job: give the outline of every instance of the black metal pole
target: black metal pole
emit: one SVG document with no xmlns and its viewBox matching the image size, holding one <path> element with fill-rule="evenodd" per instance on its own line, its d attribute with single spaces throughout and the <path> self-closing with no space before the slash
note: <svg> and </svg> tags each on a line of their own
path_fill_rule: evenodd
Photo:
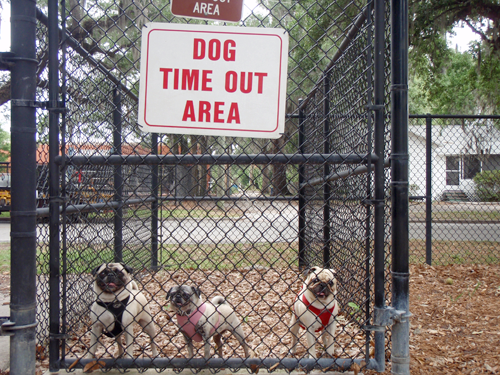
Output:
<svg viewBox="0 0 500 375">
<path fill-rule="evenodd" d="M 375 0 L 374 5 L 374 40 L 374 102 L 375 108 L 374 141 L 374 152 L 380 159 L 375 162 L 374 181 L 374 301 L 375 309 L 383 309 L 385 306 L 385 176 L 384 165 L 385 143 L 385 82 L 386 78 L 385 63 L 386 38 L 385 37 L 385 9 L 386 5 L 384 0 Z M 383 372 L 385 368 L 385 333 L 376 331 L 374 332 L 375 349 L 374 358 L 377 364 L 377 371 Z"/>
<path fill-rule="evenodd" d="M 407 0 L 391 0 L 391 96 L 391 138 L 392 146 L 391 159 L 392 177 L 391 186 L 392 220 L 392 305 L 394 309 L 405 312 L 401 319 L 395 321 L 392 328 L 392 347 L 391 358 L 392 366 L 391 371 L 395 374 L 409 374 L 409 319 L 405 316 L 409 314 L 409 258 L 408 169 L 409 160 L 408 153 L 408 5 Z"/>
<path fill-rule="evenodd" d="M 114 167 L 114 200 L 119 204 L 115 211 L 114 220 L 114 262 L 123 262 L 123 184 L 122 165 L 119 164 Z M 114 108 L 113 113 L 113 139 L 114 155 L 122 155 L 122 125 L 121 94 L 117 88 L 113 88 L 113 104 Z"/>
<path fill-rule="evenodd" d="M 426 263 L 431 266 L 432 263 L 432 119 L 429 113 L 426 119 Z"/>
<path fill-rule="evenodd" d="M 159 168 L 158 164 L 152 166 L 152 175 L 151 188 L 153 199 L 154 199 L 151 205 L 152 216 L 151 220 L 151 233 L 152 237 L 151 250 L 151 270 L 158 270 L 158 242 L 159 236 L 158 229 L 158 215 L 159 211 L 158 194 L 159 189 L 158 178 Z M 152 148 L 151 150 L 153 155 L 158 155 L 158 133 L 152 133 Z"/>
<path fill-rule="evenodd" d="M 364 304 L 365 314 L 365 321 L 369 322 L 372 315 L 371 308 L 373 301 L 371 298 L 371 280 L 372 249 L 371 244 L 374 239 L 372 236 L 372 219 L 373 209 L 370 204 L 365 204 L 365 263 L 365 294 L 367 297 Z M 372 55 L 373 54 L 372 43 L 374 42 L 371 27 L 372 20 L 371 11 L 372 5 L 368 3 L 367 7 L 370 15 L 368 19 L 367 36 L 366 60 L 367 66 L 372 66 L 373 62 Z M 370 158 L 368 158 L 365 189 L 366 199 L 370 200 L 374 198 L 372 191 L 372 173 L 368 173 L 374 169 Z M 367 108 L 367 141 L 366 139 L 368 153 L 371 154 L 373 146 L 373 120 L 371 112 Z M 373 102 L 373 78 L 372 71 L 367 69 L 366 77 L 367 85 L 367 103 L 370 107 Z M 370 358 L 370 351 L 371 333 L 368 329 L 365 334 L 365 358 L 368 362 Z"/>
<path fill-rule="evenodd" d="M 302 163 L 299 167 L 299 198 L 298 196 L 299 215 L 298 230 L 299 234 L 298 247 L 298 255 L 299 269 L 302 270 L 307 267 L 305 248 L 305 228 L 305 208 L 306 204 L 304 183 L 305 179 L 305 167 Z M 305 147 L 305 111 L 302 105 L 302 98 L 299 101 L 299 152 L 304 155 Z"/>
<path fill-rule="evenodd" d="M 326 181 L 324 184 L 323 195 L 323 200 L 324 204 L 323 211 L 323 265 L 325 268 L 329 268 L 331 263 L 330 254 L 331 241 L 330 234 L 330 200 L 331 192 L 330 183 Z M 324 154 L 330 154 L 330 123 L 329 119 L 330 105 L 329 97 L 330 87 L 330 74 L 327 72 L 324 76 L 324 116 L 323 139 L 324 143 L 323 150 Z M 323 176 L 326 180 L 330 173 L 330 164 L 324 163 Z"/>
<path fill-rule="evenodd" d="M 36 111 L 35 107 L 36 91 L 36 2 L 32 0 L 11 1 L 11 51 L 14 55 L 15 63 L 11 70 L 11 158 L 12 162 L 11 207 L 11 287 L 10 320 L 14 325 L 10 342 L 10 374 L 15 375 L 35 374 L 36 278 L 36 130 Z"/>
</svg>

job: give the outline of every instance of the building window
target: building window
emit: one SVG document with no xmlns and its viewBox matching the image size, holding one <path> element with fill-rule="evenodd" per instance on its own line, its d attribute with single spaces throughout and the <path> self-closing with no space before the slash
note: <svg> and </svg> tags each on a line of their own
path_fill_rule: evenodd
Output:
<svg viewBox="0 0 500 375">
<path fill-rule="evenodd" d="M 476 156 L 464 156 L 463 161 L 463 179 L 473 179 L 476 175 L 477 173 L 481 172 L 481 163 L 480 159 Z"/>
<path fill-rule="evenodd" d="M 447 156 L 446 159 L 446 185 L 459 185 L 459 177 L 460 173 L 459 168 L 459 157 L 455 156 Z"/>
<path fill-rule="evenodd" d="M 483 160 L 481 168 L 482 171 L 489 171 L 500 170 L 500 155 L 484 155 L 486 156 Z"/>
</svg>

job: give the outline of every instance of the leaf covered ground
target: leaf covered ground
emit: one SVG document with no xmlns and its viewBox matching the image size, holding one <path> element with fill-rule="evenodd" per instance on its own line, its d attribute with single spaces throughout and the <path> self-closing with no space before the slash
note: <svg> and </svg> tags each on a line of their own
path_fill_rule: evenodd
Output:
<svg viewBox="0 0 500 375">
<path fill-rule="evenodd" d="M 434 267 L 421 265 L 411 267 L 410 290 L 410 307 L 412 313 L 410 335 L 410 364 L 411 374 L 500 374 L 500 266 L 462 265 Z M 391 374 L 389 365 L 385 374 Z M 366 372 L 371 375 L 376 373 Z"/>
<path fill-rule="evenodd" d="M 411 374 L 500 374 L 500 266 L 464 265 L 431 267 L 425 265 L 411 266 L 410 293 L 410 301 L 412 314 L 410 334 Z M 0 279 L 0 290 L 8 294 L 9 276 L 4 274 Z M 39 365 L 38 374 L 47 366 L 46 359 Z M 257 352 L 262 351 L 261 355 L 266 355 L 267 344 L 265 348 L 257 348 Z M 364 374 L 375 375 L 373 371 L 361 370 Z M 280 310 L 286 311 L 286 306 L 278 306 L 277 316 Z M 390 364 L 388 363 L 385 374 L 390 374 Z M 182 339 L 175 346 L 182 347 Z M 265 327 L 254 326 L 254 331 Z M 258 346 L 256 342 L 252 342 L 254 348 Z"/>
</svg>

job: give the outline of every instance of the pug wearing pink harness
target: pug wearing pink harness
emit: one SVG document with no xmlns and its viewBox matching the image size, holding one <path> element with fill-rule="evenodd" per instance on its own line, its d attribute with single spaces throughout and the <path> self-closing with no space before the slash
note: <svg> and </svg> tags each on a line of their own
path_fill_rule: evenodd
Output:
<svg viewBox="0 0 500 375">
<path fill-rule="evenodd" d="M 210 356 L 210 338 L 213 337 L 216 345 L 216 349 L 220 357 L 222 357 L 222 349 L 221 334 L 225 331 L 231 331 L 243 347 L 246 357 L 253 357 L 253 350 L 246 344 L 242 327 L 241 322 L 232 308 L 223 297 L 219 296 L 214 297 L 210 302 L 201 300 L 201 293 L 200 288 L 183 285 L 171 287 L 166 297 L 170 302 L 170 306 L 176 312 L 177 322 L 186 342 L 189 356 L 191 359 L 193 356 L 193 341 L 200 342 L 204 342 L 204 356 L 207 360 Z"/>
</svg>

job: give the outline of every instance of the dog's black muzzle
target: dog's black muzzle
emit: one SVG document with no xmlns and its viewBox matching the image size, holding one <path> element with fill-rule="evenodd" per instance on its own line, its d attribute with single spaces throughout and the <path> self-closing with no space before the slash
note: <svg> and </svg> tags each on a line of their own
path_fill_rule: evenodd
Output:
<svg viewBox="0 0 500 375">
<path fill-rule="evenodd" d="M 125 285 L 123 280 L 124 276 L 121 272 L 117 272 L 110 269 L 106 269 L 97 275 L 97 283 L 99 287 L 103 290 L 108 292 L 117 290 Z"/>
<path fill-rule="evenodd" d="M 321 282 L 322 283 L 317 284 L 313 289 L 314 294 L 318 297 L 320 298 L 324 298 L 329 296 L 331 292 L 329 284 Z"/>
</svg>

